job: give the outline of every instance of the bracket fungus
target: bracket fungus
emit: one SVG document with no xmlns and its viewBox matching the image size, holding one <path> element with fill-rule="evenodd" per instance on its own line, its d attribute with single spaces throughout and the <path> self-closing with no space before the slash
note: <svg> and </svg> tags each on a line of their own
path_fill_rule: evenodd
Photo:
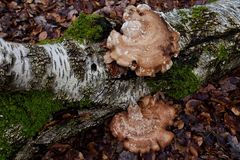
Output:
<svg viewBox="0 0 240 160">
<path fill-rule="evenodd" d="M 149 76 L 154 77 L 157 72 L 161 72 L 163 73 L 168 70 L 172 66 L 172 62 L 171 58 L 172 56 L 176 57 L 180 51 L 179 42 L 180 34 L 176 31 L 158 14 L 153 11 L 149 6 L 145 4 L 141 4 L 136 7 L 132 6 L 128 6 L 125 10 L 123 17 L 124 23 L 121 28 L 122 34 L 114 30 L 110 34 L 107 40 L 107 47 L 109 50 L 104 57 L 104 60 L 106 64 L 116 61 L 120 66 L 127 67 L 135 71 L 138 76 Z"/>
<path fill-rule="evenodd" d="M 138 105 L 130 105 L 127 112 L 123 112 L 115 115 L 111 122 L 110 127 L 111 133 L 112 131 L 113 136 L 118 138 L 118 140 L 122 141 L 125 148 L 132 152 L 137 153 L 146 153 L 150 151 L 158 151 L 164 148 L 169 145 L 174 136 L 172 132 L 165 130 L 166 127 L 173 124 L 173 120 L 175 117 L 175 109 L 170 105 L 166 103 L 161 100 L 157 100 L 157 97 L 146 96 L 139 101 Z"/>
</svg>

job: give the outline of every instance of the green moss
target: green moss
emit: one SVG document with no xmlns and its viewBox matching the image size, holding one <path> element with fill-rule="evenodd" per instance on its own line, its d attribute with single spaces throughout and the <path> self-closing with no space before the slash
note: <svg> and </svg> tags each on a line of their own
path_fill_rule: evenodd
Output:
<svg viewBox="0 0 240 160">
<path fill-rule="evenodd" d="M 86 41 L 91 42 L 98 42 L 102 40 L 108 36 L 112 28 L 111 29 L 111 25 L 104 17 L 97 14 L 92 14 L 86 15 L 88 14 L 81 13 L 76 21 L 73 22 L 64 33 L 63 37 L 58 38 L 54 39 L 46 39 L 38 42 L 37 44 L 42 45 L 46 44 L 59 43 L 63 41 L 65 39 L 71 39 L 76 40 L 82 43 L 82 42 Z"/>
<path fill-rule="evenodd" d="M 206 7 L 202 6 L 200 7 L 193 7 L 192 11 L 191 20 L 191 26 L 193 30 L 195 30 L 200 27 L 204 25 L 206 23 L 206 19 L 204 17 L 204 13 L 209 9 Z"/>
<path fill-rule="evenodd" d="M 218 43 L 218 44 L 206 46 L 204 51 L 209 54 L 211 54 L 215 57 L 216 57 L 214 61 L 211 63 L 209 65 L 216 68 L 216 67 L 220 67 L 222 64 L 224 62 L 228 60 L 229 60 L 229 52 L 233 52 L 232 51 L 231 47 L 227 48 L 226 48 L 224 43 Z"/>
<path fill-rule="evenodd" d="M 192 73 L 192 69 L 190 67 L 178 65 L 176 63 L 170 70 L 154 79 L 147 79 L 147 83 L 150 88 L 152 93 L 154 93 L 158 91 L 163 91 L 168 96 L 176 99 L 180 99 L 195 92 L 199 87 L 201 83 L 199 79 Z"/>
<path fill-rule="evenodd" d="M 208 28 L 211 27 L 214 17 L 215 19 L 216 14 L 209 11 L 207 7 L 205 6 L 194 6 L 191 11 L 192 12 L 187 11 L 183 9 L 184 10 L 179 10 L 179 14 L 181 17 L 182 18 L 181 21 L 183 24 L 189 23 L 190 28 L 191 26 L 192 31 L 196 31 L 201 30 L 205 27 L 206 29 L 210 29 Z"/>
<path fill-rule="evenodd" d="M 63 42 L 64 38 L 62 37 L 58 38 L 52 39 L 46 39 L 38 42 L 37 44 L 40 45 L 48 44 L 59 43 Z"/>
<path fill-rule="evenodd" d="M 91 99 L 85 98 L 83 99 L 81 99 L 79 103 L 80 103 L 80 106 L 85 108 L 86 107 L 93 105 L 94 103 Z"/>
<path fill-rule="evenodd" d="M 196 6 L 192 8 L 192 18 L 198 18 L 196 19 L 200 18 L 200 15 L 201 17 L 204 13 L 204 12 L 208 11 L 208 8 L 205 6 Z"/>
<path fill-rule="evenodd" d="M 227 60 L 229 55 L 227 47 L 226 49 L 224 44 L 219 44 L 218 48 L 217 61 L 220 61 L 218 62 Z"/>
<path fill-rule="evenodd" d="M 220 62 L 222 62 L 228 59 L 229 53 L 230 52 L 232 52 L 232 47 L 226 47 L 226 44 L 223 42 L 218 42 L 216 43 L 209 43 L 204 46 L 199 46 L 204 49 L 203 50 L 202 52 L 204 52 L 213 56 L 217 58 L 216 59 L 215 61 Z"/>
<path fill-rule="evenodd" d="M 12 147 L 13 148 L 12 146 L 11 148 L 11 144 L 8 143 L 7 140 L 1 137 L 0 138 L 0 160 L 7 160 L 7 159 L 11 154 L 13 151 Z"/>
<path fill-rule="evenodd" d="M 181 10 L 179 10 L 179 15 L 182 17 L 181 22 L 183 23 L 187 23 L 189 20 L 188 13 L 183 9 Z"/>
<path fill-rule="evenodd" d="M 207 3 L 212 3 L 217 1 L 219 0 L 208 0 Z"/>
<path fill-rule="evenodd" d="M 67 106 L 70 108 L 77 108 L 81 109 L 82 108 L 86 108 L 94 105 L 94 103 L 91 99 L 87 98 L 85 98 L 81 99 L 81 100 L 76 102 L 72 102 L 66 101 L 65 104 Z"/>
<path fill-rule="evenodd" d="M 217 70 L 221 70 L 221 67 L 223 67 L 223 64 L 227 62 L 225 61 L 229 61 L 229 53 L 233 51 L 232 50 L 229 46 L 229 48 L 226 48 L 224 43 L 220 43 L 216 45 L 215 44 L 215 48 L 211 50 L 213 51 L 209 53 L 212 54 L 217 58 L 213 61 L 211 61 L 213 62 L 208 65 L 211 67 L 213 67 L 217 69 Z"/>
<path fill-rule="evenodd" d="M 93 42 L 99 41 L 107 37 L 111 29 L 110 26 L 111 26 L 109 22 L 103 17 L 99 15 L 95 14 L 88 15 L 81 13 L 76 21 L 74 21 L 70 27 L 65 31 L 64 36 L 65 37 L 69 39 L 73 39 L 82 42 L 85 40 Z"/>
<path fill-rule="evenodd" d="M 0 94 L 0 116 L 1 114 L 0 123 L 0 159 L 6 159 L 16 150 L 18 145 L 11 144 L 12 138 L 5 136 L 6 130 L 12 128 L 9 126 L 21 126 L 20 131 L 18 131 L 19 136 L 20 136 L 24 139 L 34 136 L 49 119 L 52 113 L 61 109 L 62 107 L 61 103 L 57 101 L 53 101 L 53 95 L 48 92 L 41 92 L 34 91 L 30 92 L 19 93 L 9 94 L 11 93 L 5 94 Z"/>
</svg>

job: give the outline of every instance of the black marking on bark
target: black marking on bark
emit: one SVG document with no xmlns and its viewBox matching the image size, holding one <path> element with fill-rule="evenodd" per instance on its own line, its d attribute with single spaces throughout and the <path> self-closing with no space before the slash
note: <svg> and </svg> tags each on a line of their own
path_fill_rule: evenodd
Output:
<svg viewBox="0 0 240 160">
<path fill-rule="evenodd" d="M 58 49 L 55 49 L 55 52 L 58 56 Z"/>
<path fill-rule="evenodd" d="M 20 77 L 19 76 L 18 74 L 15 74 L 15 78 L 16 80 Z"/>
<path fill-rule="evenodd" d="M 4 57 L 5 58 L 6 58 L 7 52 L 6 51 L 2 51 L 2 53 Z"/>
<path fill-rule="evenodd" d="M 55 85 L 56 88 L 58 84 L 58 83 L 56 80 Z"/>
<path fill-rule="evenodd" d="M 67 70 L 66 61 L 64 59 L 64 66 L 66 72 Z"/>
<path fill-rule="evenodd" d="M 22 68 L 22 74 L 24 74 L 25 70 L 25 61 L 23 61 Z"/>
<path fill-rule="evenodd" d="M 64 70 L 62 70 L 62 80 L 64 78 L 65 74 L 64 75 Z"/>
<path fill-rule="evenodd" d="M 58 70 L 59 75 L 57 76 L 61 77 L 61 71 L 59 67 Z"/>
<path fill-rule="evenodd" d="M 54 68 L 56 71 L 56 61 L 54 59 Z"/>
<path fill-rule="evenodd" d="M 97 72 L 97 66 L 94 62 L 91 66 L 91 71 L 95 72 L 96 70 Z"/>
<path fill-rule="evenodd" d="M 52 52 L 50 49 L 49 54 L 50 52 L 51 57 L 53 57 Z"/>
<path fill-rule="evenodd" d="M 57 47 L 57 51 L 63 55 L 63 52 L 58 48 Z"/>
<path fill-rule="evenodd" d="M 6 82 L 6 70 L 2 68 L 0 68 L 0 88 L 4 87 L 4 86 Z"/>
<path fill-rule="evenodd" d="M 23 54 L 24 53 L 20 52 L 21 62 L 23 61 Z"/>
<path fill-rule="evenodd" d="M 11 66 L 13 66 L 14 65 L 16 61 L 16 57 L 15 56 L 11 56 Z"/>
<path fill-rule="evenodd" d="M 59 57 L 60 65 L 62 66 L 63 65 L 61 57 Z"/>
</svg>

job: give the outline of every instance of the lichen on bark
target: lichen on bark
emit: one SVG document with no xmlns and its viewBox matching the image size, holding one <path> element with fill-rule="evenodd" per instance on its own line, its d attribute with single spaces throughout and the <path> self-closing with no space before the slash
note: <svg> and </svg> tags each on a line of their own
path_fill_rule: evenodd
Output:
<svg viewBox="0 0 240 160">
<path fill-rule="evenodd" d="M 181 33 L 180 44 L 182 50 L 187 48 L 187 47 L 195 45 L 204 42 L 206 39 L 211 40 L 209 39 L 219 38 L 223 36 L 233 32 L 235 33 L 239 32 L 240 23 L 239 5 L 240 2 L 236 0 L 232 1 L 229 0 L 225 1 L 220 1 L 213 3 L 208 4 L 204 6 L 195 6 L 191 9 L 184 9 L 176 10 L 164 14 L 164 18 L 170 23 L 170 25 L 177 29 Z"/>
</svg>

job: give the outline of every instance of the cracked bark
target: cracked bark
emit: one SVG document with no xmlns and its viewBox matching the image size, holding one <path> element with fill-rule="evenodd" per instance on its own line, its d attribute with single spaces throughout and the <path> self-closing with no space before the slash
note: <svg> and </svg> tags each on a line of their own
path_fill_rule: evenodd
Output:
<svg viewBox="0 0 240 160">
<path fill-rule="evenodd" d="M 4 41 L 0 38 L 0 91 L 19 90 L 28 90 L 32 89 L 37 90 L 48 89 L 53 90 L 58 98 L 78 101 L 84 98 L 88 98 L 97 104 L 104 105 L 100 108 L 81 112 L 88 112 L 92 115 L 92 119 L 82 122 L 74 121 L 70 122 L 65 126 L 55 126 L 46 131 L 42 131 L 37 138 L 29 140 L 28 142 L 16 156 L 15 159 L 30 159 L 37 152 L 42 145 L 46 146 L 66 139 L 71 136 L 73 136 L 85 129 L 98 124 L 116 112 L 120 109 L 125 109 L 131 101 L 133 103 L 141 97 L 150 93 L 149 87 L 146 84 L 144 78 L 134 77 L 134 76 L 127 79 L 113 79 L 107 72 L 102 58 L 106 51 L 98 44 L 83 45 L 73 41 L 67 41 L 57 44 L 41 45 L 19 44 Z M 181 33 L 180 44 L 181 48 L 181 52 L 178 58 L 182 64 L 191 66 L 194 74 L 203 81 L 213 77 L 217 78 L 240 64 L 240 1 L 236 0 L 228 0 L 206 5 L 206 8 L 196 7 L 189 9 L 176 10 L 166 13 L 158 13 L 173 27 Z M 221 45 L 227 50 L 227 56 L 223 59 L 219 59 Z"/>
</svg>

